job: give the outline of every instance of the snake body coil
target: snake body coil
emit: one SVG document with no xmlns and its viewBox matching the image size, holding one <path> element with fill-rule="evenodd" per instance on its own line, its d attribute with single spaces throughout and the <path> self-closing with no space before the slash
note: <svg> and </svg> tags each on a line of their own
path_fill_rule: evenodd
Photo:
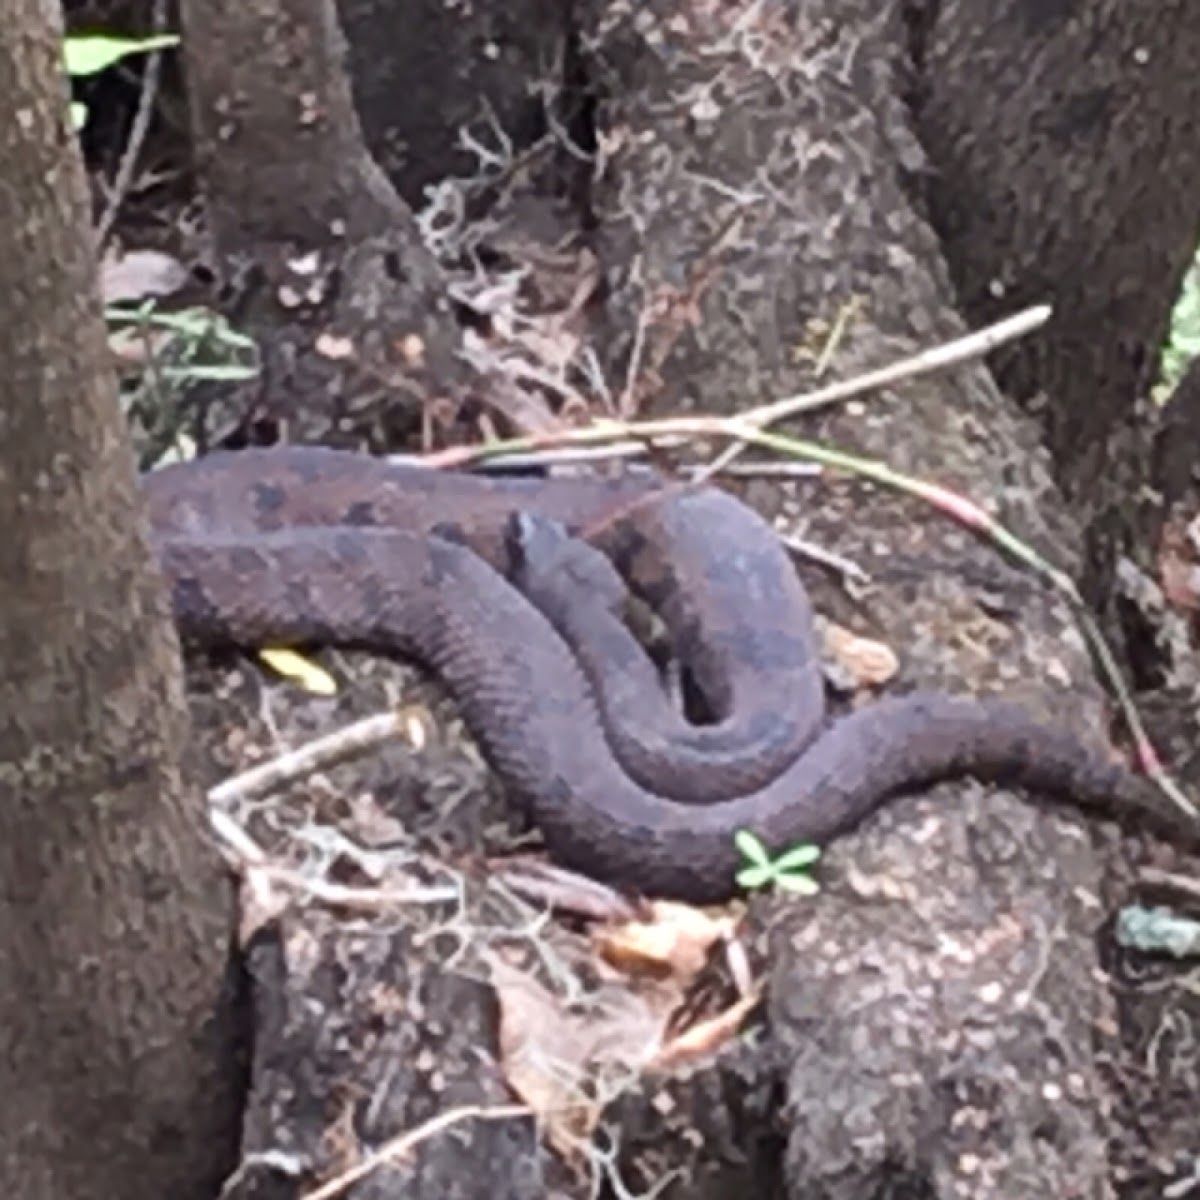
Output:
<svg viewBox="0 0 1200 1200">
<path fill-rule="evenodd" d="M 403 654 L 427 665 L 445 680 L 494 769 L 515 797 L 525 802 L 557 860 L 612 882 L 696 901 L 717 901 L 731 894 L 739 861 L 732 835 L 748 827 L 770 847 L 831 840 L 901 791 L 961 774 L 1031 788 L 1195 844 L 1198 829 L 1149 783 L 1011 704 L 926 692 L 881 700 L 825 727 L 824 700 L 807 595 L 769 527 L 747 508 L 716 489 L 677 492 L 648 477 L 602 480 L 500 480 L 407 467 L 335 450 L 291 447 L 218 454 L 153 472 L 142 479 L 152 527 L 182 635 L 196 644 L 353 644 Z M 563 531 L 585 535 L 664 618 L 675 650 L 716 717 L 710 725 L 692 725 L 674 712 L 641 648 L 618 620 L 624 587 L 592 550 Z"/>
</svg>

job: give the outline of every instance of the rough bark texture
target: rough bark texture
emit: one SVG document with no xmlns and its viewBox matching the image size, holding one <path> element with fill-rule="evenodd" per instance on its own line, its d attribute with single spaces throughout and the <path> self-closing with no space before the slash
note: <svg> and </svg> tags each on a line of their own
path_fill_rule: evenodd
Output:
<svg viewBox="0 0 1200 1200">
<path fill-rule="evenodd" d="M 920 1195 L 1101 1195 L 1106 1177 L 1102 1093 L 1091 1056 L 1091 1026 L 1104 1001 L 1091 969 L 1093 917 L 1077 897 L 1096 894 L 1100 878 L 1095 854 L 1080 831 L 1005 797 L 960 784 L 938 799 L 897 806 L 828 855 L 828 889 L 817 906 L 781 905 L 772 934 L 771 1028 L 786 1060 L 788 1189 L 792 1195 L 853 1197 L 900 1185 Z M 606 312 L 616 331 L 608 350 L 630 348 L 637 317 L 665 296 L 686 312 L 688 324 L 662 322 L 641 341 L 654 407 L 739 408 L 811 383 L 802 355 L 814 323 L 832 324 L 839 305 L 860 297 L 862 307 L 838 347 L 831 370 L 842 376 L 963 330 L 934 234 L 906 202 L 905 175 L 923 164 L 899 94 L 904 43 L 898 17 L 874 5 L 827 5 L 828 23 L 813 20 L 813 7 L 766 10 L 751 27 L 715 13 L 680 22 L 669 4 L 641 6 L 637 21 L 621 22 L 614 6 L 598 6 L 595 37 L 613 77 L 601 118 L 616 145 L 597 199 L 605 260 L 619 280 Z M 1059 717 L 1094 726 L 1101 715 L 1066 611 L 1042 596 L 985 610 L 963 581 L 964 565 L 991 557 L 952 525 L 894 496 L 844 482 L 824 488 L 806 532 L 866 568 L 874 583 L 857 607 L 868 629 L 906 651 L 906 681 L 979 691 L 1002 688 Z M 832 441 L 965 491 L 995 510 L 1014 528 L 1069 560 L 1070 526 L 1049 530 L 1041 512 L 1057 506 L 1044 466 L 1030 451 L 1032 438 L 977 367 L 909 387 L 813 426 Z M 908 555 L 921 564 L 915 576 L 902 570 Z"/>
<path fill-rule="evenodd" d="M 985 281 L 1002 278 L 1010 305 L 1054 293 L 1060 323 L 1029 352 L 1050 407 L 1059 468 L 1071 484 L 1075 443 L 1091 456 L 1074 481 L 1098 473 L 1094 449 L 1115 437 L 1176 286 L 1195 161 L 1183 152 L 1196 57 L 1174 45 L 1195 35 L 1182 4 L 1158 27 L 1147 4 L 1082 3 L 930 6 L 861 0 L 721 5 L 585 0 L 570 7 L 557 76 L 572 140 L 557 120 L 537 172 L 500 164 L 473 201 L 552 201 L 568 229 L 546 227 L 548 248 L 590 251 L 604 272 L 587 330 L 605 371 L 599 399 L 623 411 L 733 410 L 887 362 L 959 333 L 984 310 Z M 682 1172 L 661 1195 L 1088 1197 L 1159 1192 L 1173 1170 L 1132 1139 L 1110 1154 L 1114 1100 L 1128 1113 L 1159 1101 L 1132 1068 L 1117 1084 L 1123 1050 L 1095 944 L 1111 843 L 1078 821 L 964 782 L 897 805 L 828 852 L 818 901 L 757 904 L 758 949 L 771 975 L 765 1039 L 729 1045 L 711 1065 L 645 1084 L 613 1110 L 626 1185 L 649 1187 Z M 261 1077 L 247 1150 L 300 1145 L 301 1172 L 331 1173 L 330 1138 L 360 1154 L 446 1105 L 438 1082 L 453 1080 L 455 1103 L 493 1104 L 501 1092 L 486 998 L 438 978 L 463 962 L 404 958 L 323 925 L 307 939 L 285 929 L 282 957 L 258 959 Z M 1104 708 L 1069 611 L 958 526 L 910 499 L 846 478 L 750 494 L 794 530 L 855 562 L 869 583 L 839 590 L 806 570 L 827 613 L 890 644 L 903 658 L 902 683 L 1007 694 L 1099 738 Z M 1073 513 L 1056 487 L 1039 431 L 978 364 L 901 386 L 803 423 L 803 431 L 968 493 L 1069 571 L 1080 572 L 1085 502 Z M 295 200 L 311 237 L 304 158 L 330 165 L 334 158 L 288 150 L 301 111 L 290 78 L 259 44 L 275 36 L 265 0 L 251 6 L 192 6 L 213 28 L 193 19 L 192 108 L 220 111 L 219 97 L 244 96 L 240 121 L 287 119 L 243 143 L 198 126 L 232 191 L 263 156 L 293 155 L 293 172 L 274 175 L 266 212 Z M 373 1175 L 348 1195 L 524 1195 L 552 1174 L 515 1123 L 507 1158 L 494 1127 L 468 1122 L 400 1182 Z M 477 81 L 498 112 L 524 114 L 511 81 L 491 72 L 486 6 L 420 9 L 422 38 L 476 59 L 454 64 L 443 135 L 448 148 L 465 116 L 462 80 Z M 318 1019 L 399 976 L 406 996 L 435 998 L 457 1017 L 383 994 L 371 1012 L 381 1033 L 354 1051 Z M 395 48 L 396 24 L 364 1 L 346 7 L 375 79 L 400 78 L 418 47 Z M 345 392 L 297 391 L 292 373 L 266 378 L 264 400 L 323 413 L 329 429 L 346 430 Z M 400 97 L 384 141 L 434 147 L 431 108 L 407 115 Z M 402 1072 L 404 1095 L 374 1061 L 414 1045 L 442 1064 L 428 1077 Z M 420 816 L 432 803 L 420 785 L 400 797 L 378 767 L 367 788 L 389 811 Z M 1163 1071 L 1178 1113 L 1194 1112 L 1195 1056 L 1181 1051 Z M 315 107 L 339 124 L 348 116 L 337 84 L 298 74 L 331 103 Z M 1060 75 L 1086 61 L 1098 115 Z M 321 40 L 334 34 L 312 5 L 284 7 Z M 322 327 L 285 321 L 283 342 L 308 348 Z M 290 736 L 335 721 L 328 705 L 289 725 Z M 318 1064 L 288 1095 L 279 1063 Z M 1160 224 L 1143 230 L 1134 211 L 1144 183 Z M 362 1103 L 330 1112 L 329 1095 L 358 1085 Z M 359 441 L 376 440 L 375 417 L 351 413 Z M 1142 43 L 1157 47 L 1159 73 L 1137 71 Z M 329 135 L 353 163 L 355 135 L 345 126 Z M 487 809 L 454 802 L 458 829 Z M 518 150 L 539 131 L 512 115 Z M 1105 332 L 1091 344 L 1086 319 L 1102 311 Z M 367 174 L 348 172 L 343 182 L 377 194 Z M 319 216 L 357 200 L 349 190 Z"/>
<path fill-rule="evenodd" d="M 992 3 L 987 0 L 957 0 L 941 5 L 913 4 L 909 33 L 918 81 L 912 92 L 915 125 L 931 162 L 923 190 L 966 316 L 978 323 L 1027 304 L 1050 302 L 1056 315 L 1043 332 L 995 355 L 993 364 L 1005 389 L 1039 416 L 1060 482 L 1087 528 L 1100 598 L 1111 579 L 1113 548 L 1130 538 L 1138 489 L 1146 480 L 1149 424 L 1139 403 L 1154 382 L 1172 305 L 1200 235 L 1200 159 L 1194 115 L 1200 105 L 1200 9 L 1186 0 L 1093 0 L 1087 4 Z"/>
<path fill-rule="evenodd" d="M 251 391 L 242 418 L 288 422 L 314 397 L 320 397 L 334 425 L 378 393 L 398 394 L 410 427 L 423 399 L 440 393 L 454 396 L 458 377 L 444 280 L 419 235 L 413 216 L 365 148 L 343 64 L 345 45 L 332 0 L 222 0 L 221 4 L 187 0 L 180 6 L 194 145 L 219 274 L 238 293 L 237 310 L 241 325 L 264 336 L 266 387 Z"/>
<path fill-rule="evenodd" d="M 210 1198 L 237 1154 L 242 1078 L 237 1057 L 232 884 L 208 838 L 202 796 L 181 777 L 179 757 L 188 734 L 177 643 L 139 512 L 132 462 L 109 369 L 87 225 L 83 174 L 67 121 L 57 6 L 30 0 L 9 7 L 0 59 L 0 293 L 4 298 L 0 335 L 0 506 L 7 518 L 0 553 L 0 661 L 0 959 L 4 964 L 0 1038 L 5 1084 L 0 1100 L 0 1191 L 34 1200 Z"/>
<path fill-rule="evenodd" d="M 497 997 L 485 983 L 440 968 L 438 939 L 410 928 L 383 936 L 371 928 L 349 929 L 335 917 L 311 911 L 300 920 L 290 919 L 248 951 L 256 998 L 256 1032 L 262 1051 L 255 1061 L 256 1085 L 246 1119 L 246 1148 L 255 1150 L 222 1200 L 248 1200 L 292 1194 L 298 1179 L 353 1168 L 366 1145 L 375 1147 L 457 1108 L 501 1108 L 513 1102 L 498 1064 L 482 1050 L 495 1040 Z M 374 1170 L 350 1195 L 361 1198 L 482 1195 L 481 1184 L 498 1200 L 537 1200 L 545 1195 L 544 1165 L 534 1124 L 529 1115 L 493 1120 L 466 1112 L 460 1121 L 416 1144 L 411 1154 Z M 281 1130 L 295 1153 L 290 1161 L 269 1152 L 280 1145 Z M 391 1011 L 410 1013 L 413 1019 L 387 1020 Z"/>
<path fill-rule="evenodd" d="M 567 34 L 569 7 L 556 0 L 526 0 L 505 4 L 468 5 L 451 15 L 442 0 L 413 0 L 400 6 L 390 0 L 339 0 L 339 11 L 350 49 L 349 59 L 355 98 L 365 134 L 374 155 L 406 201 L 418 207 L 449 178 L 477 177 L 482 168 L 500 163 L 517 171 L 522 151 L 547 132 L 548 116 L 561 106 L 561 84 L 570 67 Z"/>
</svg>

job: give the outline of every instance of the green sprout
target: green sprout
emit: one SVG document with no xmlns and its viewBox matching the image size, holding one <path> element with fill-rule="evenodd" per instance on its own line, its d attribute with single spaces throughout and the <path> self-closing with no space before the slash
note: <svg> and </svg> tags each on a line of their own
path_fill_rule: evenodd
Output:
<svg viewBox="0 0 1200 1200">
<path fill-rule="evenodd" d="M 1200 354 L 1200 256 L 1186 277 L 1179 299 L 1172 313 L 1170 332 L 1164 349 L 1161 373 L 1168 391 L 1178 383 L 1192 360 Z"/>
<path fill-rule="evenodd" d="M 737 883 L 746 890 L 757 890 L 773 885 L 782 890 L 801 895 L 814 895 L 820 889 L 808 870 L 821 856 L 820 847 L 810 843 L 804 843 L 793 847 L 773 858 L 760 839 L 749 830 L 739 830 L 735 836 L 735 844 L 747 861 L 747 865 L 738 872 Z"/>
</svg>

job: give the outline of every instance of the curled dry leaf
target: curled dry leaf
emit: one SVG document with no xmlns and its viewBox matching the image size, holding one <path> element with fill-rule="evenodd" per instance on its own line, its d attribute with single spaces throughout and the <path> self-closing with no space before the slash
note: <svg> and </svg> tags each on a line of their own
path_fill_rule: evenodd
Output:
<svg viewBox="0 0 1200 1200">
<path fill-rule="evenodd" d="M 500 1006 L 499 1048 L 501 1064 L 509 1085 L 536 1115 L 554 1148 L 568 1160 L 577 1157 L 595 1127 L 607 1098 L 615 1094 L 621 1084 L 637 1077 L 645 1064 L 660 1052 L 663 1021 L 651 1003 L 622 986 L 608 984 L 573 1005 L 549 990 L 526 972 L 494 955 L 489 963 Z"/>
<path fill-rule="evenodd" d="M 823 620 L 820 631 L 823 648 L 823 657 L 834 662 L 848 675 L 852 689 L 880 687 L 893 678 L 899 669 L 898 658 L 891 648 L 882 642 L 862 637 L 841 626 Z"/>
<path fill-rule="evenodd" d="M 656 1069 L 665 1070 L 712 1054 L 737 1034 L 745 1017 L 755 1008 L 761 996 L 761 986 L 757 988 L 714 1017 L 698 1023 L 665 1044 L 649 1065 Z"/>
<path fill-rule="evenodd" d="M 647 915 L 643 918 L 600 929 L 593 933 L 593 943 L 605 961 L 625 973 L 647 975 L 656 978 L 671 977 L 685 985 L 704 967 L 713 946 L 719 941 L 732 939 L 737 923 L 736 918 L 728 915 L 717 916 L 687 905 L 663 901 L 656 901 L 649 905 Z"/>
<path fill-rule="evenodd" d="M 762 986 L 741 979 L 746 995 L 727 1011 L 672 1035 L 680 1013 L 685 1011 L 689 989 L 717 941 L 732 945 L 737 917 L 712 915 L 678 903 L 656 902 L 647 906 L 645 918 L 617 923 L 592 934 L 590 944 L 576 938 L 577 947 L 556 943 L 561 972 L 574 957 L 581 976 L 600 983 L 567 990 L 571 1001 L 545 987 L 527 971 L 494 954 L 489 960 L 500 1007 L 500 1056 L 505 1075 L 515 1092 L 538 1116 L 556 1150 L 572 1161 L 577 1159 L 609 1101 L 648 1070 L 662 1068 L 713 1052 L 738 1031 L 746 1014 L 758 1001 Z M 599 963 L 588 951 L 599 949 Z"/>
</svg>

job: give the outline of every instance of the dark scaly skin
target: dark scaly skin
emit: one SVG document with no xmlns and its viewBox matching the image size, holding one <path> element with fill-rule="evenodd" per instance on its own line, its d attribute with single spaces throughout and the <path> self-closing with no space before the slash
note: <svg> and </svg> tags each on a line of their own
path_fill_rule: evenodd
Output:
<svg viewBox="0 0 1200 1200">
<path fill-rule="evenodd" d="M 618 481 L 501 479 L 439 472 L 319 447 L 280 447 L 218 454 L 153 472 L 142 480 L 155 533 L 244 533 L 317 525 L 383 526 L 425 534 L 445 525 L 500 571 L 508 569 L 507 521 L 516 512 L 533 512 L 576 531 L 590 531 L 593 542 L 616 562 L 634 590 L 659 611 L 671 636 L 674 657 L 687 667 L 717 719 L 713 724 L 692 725 L 670 704 L 652 663 L 622 621 L 594 610 L 610 603 L 621 609 L 627 596 L 620 576 L 608 568 L 608 600 L 576 613 L 567 640 L 582 629 L 583 643 L 572 642 L 599 700 L 612 750 L 633 779 L 657 792 L 694 804 L 729 798 L 762 786 L 793 761 L 818 733 L 824 717 L 824 694 L 807 596 L 775 534 L 752 510 L 718 489 L 663 492 L 664 482 L 651 476 L 627 476 Z M 552 676 L 541 685 L 554 691 Z"/>
<path fill-rule="evenodd" d="M 753 829 L 772 851 L 802 841 L 821 844 L 851 829 L 890 797 L 905 789 L 960 775 L 1033 788 L 1116 818 L 1132 829 L 1160 833 L 1191 847 L 1200 844 L 1200 830 L 1148 782 L 1092 753 L 1072 735 L 1043 724 L 1013 705 L 923 692 L 881 701 L 837 722 L 771 784 L 737 799 L 700 807 L 678 804 L 633 782 L 611 754 L 591 688 L 576 660 L 542 614 L 467 547 L 424 535 L 369 529 L 326 528 L 247 535 L 163 536 L 158 548 L 183 636 L 203 644 L 296 641 L 380 647 L 414 657 L 445 679 L 490 762 L 514 797 L 525 802 L 557 861 L 617 884 L 697 902 L 719 902 L 735 891 L 735 830 Z"/>
</svg>

